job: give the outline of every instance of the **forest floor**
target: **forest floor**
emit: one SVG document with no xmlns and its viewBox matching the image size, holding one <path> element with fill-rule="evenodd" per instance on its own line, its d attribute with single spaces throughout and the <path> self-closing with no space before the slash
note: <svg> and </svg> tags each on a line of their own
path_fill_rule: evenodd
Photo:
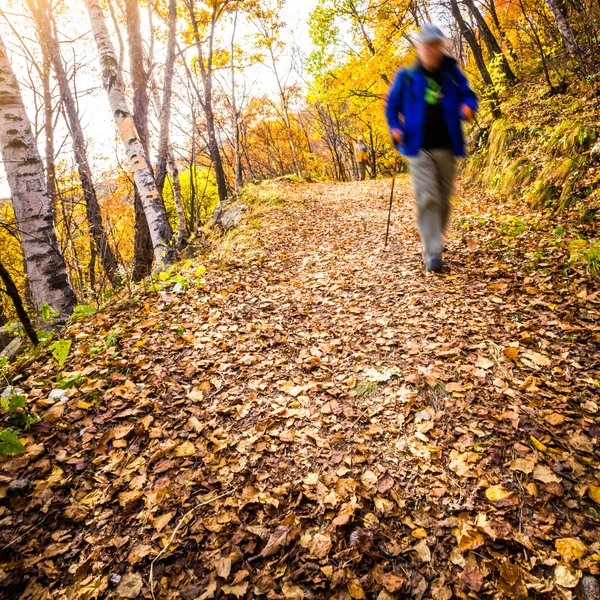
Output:
<svg viewBox="0 0 600 600">
<path fill-rule="evenodd" d="M 24 362 L 15 381 L 42 417 L 29 436 L 25 453 L 2 461 L 0 471 L 0 597 L 21 599 L 164 598 L 371 599 L 410 598 L 592 598 L 600 565 L 600 432 L 599 297 L 597 284 L 578 266 L 569 266 L 568 232 L 525 207 L 503 205 L 465 190 L 456 210 L 442 275 L 424 273 L 408 181 L 398 182 L 390 247 L 383 249 L 390 181 L 341 184 L 281 184 L 262 189 L 239 230 L 228 234 L 212 254 L 190 260 L 154 287 L 128 295 L 101 312 L 70 325 L 65 334 L 74 344 L 62 370 L 48 353 Z"/>
</svg>

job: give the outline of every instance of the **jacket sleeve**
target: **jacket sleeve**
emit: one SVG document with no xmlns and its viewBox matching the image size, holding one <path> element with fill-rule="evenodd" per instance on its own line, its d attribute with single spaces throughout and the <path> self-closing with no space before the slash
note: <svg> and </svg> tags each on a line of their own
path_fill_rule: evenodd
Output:
<svg viewBox="0 0 600 600">
<path fill-rule="evenodd" d="M 465 104 L 471 108 L 474 112 L 478 110 L 478 103 L 477 96 L 474 91 L 470 88 L 469 84 L 465 76 L 458 67 L 455 74 L 459 90 L 460 104 Z"/>
<path fill-rule="evenodd" d="M 404 70 L 401 70 L 397 75 L 395 80 L 391 87 L 386 100 L 385 114 L 389 129 L 399 129 L 404 132 L 404 127 L 399 117 L 400 114 L 403 114 L 402 105 L 402 90 L 404 77 L 403 76 Z"/>
</svg>

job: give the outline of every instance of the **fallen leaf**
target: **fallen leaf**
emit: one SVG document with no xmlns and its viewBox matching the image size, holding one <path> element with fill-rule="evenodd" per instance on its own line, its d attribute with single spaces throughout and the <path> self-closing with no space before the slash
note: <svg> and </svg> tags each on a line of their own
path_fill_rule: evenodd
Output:
<svg viewBox="0 0 600 600">
<path fill-rule="evenodd" d="M 476 359 L 475 366 L 478 366 L 476 367 L 486 370 L 488 370 L 494 366 L 494 362 L 484 357 L 480 356 Z"/>
<path fill-rule="evenodd" d="M 404 584 L 405 578 L 396 575 L 391 573 L 386 573 L 383 579 L 382 584 L 385 589 L 389 592 L 395 592 L 400 591 Z"/>
<path fill-rule="evenodd" d="M 557 584 L 565 588 L 573 588 L 577 586 L 582 576 L 582 571 L 566 565 L 558 565 L 555 569 L 554 577 Z"/>
<path fill-rule="evenodd" d="M 312 539 L 309 548 L 309 553 L 312 558 L 319 559 L 325 558 L 331 550 L 333 545 L 330 534 L 317 533 Z"/>
<path fill-rule="evenodd" d="M 140 573 L 134 572 L 136 573 L 126 573 L 121 579 L 116 589 L 116 595 L 120 598 L 127 598 L 136 599 L 141 592 L 143 587 L 143 581 Z"/>
<path fill-rule="evenodd" d="M 542 464 L 537 464 L 534 469 L 533 474 L 533 478 L 544 483 L 560 483 L 561 479 L 547 466 Z"/>
<path fill-rule="evenodd" d="M 416 539 L 423 539 L 427 537 L 427 532 L 425 529 L 421 528 L 416 528 L 418 529 L 414 529 L 411 533 L 411 536 Z"/>
<path fill-rule="evenodd" d="M 156 517 L 153 521 L 154 526 L 157 531 L 161 532 L 171 520 L 176 512 L 169 512 Z"/>
<path fill-rule="evenodd" d="M 505 490 L 501 484 L 495 485 L 486 489 L 485 494 L 488 500 L 492 502 L 496 502 L 502 500 L 507 497 L 511 495 L 511 492 Z"/>
<path fill-rule="evenodd" d="M 144 492 L 140 490 L 135 490 L 133 491 L 127 491 L 119 493 L 118 497 L 119 499 L 119 503 L 122 508 L 127 508 L 131 504 L 141 498 L 144 494 Z"/>
<path fill-rule="evenodd" d="M 566 563 L 570 563 L 584 556 L 588 553 L 588 547 L 576 538 L 560 538 L 555 541 L 555 546 L 557 551 Z"/>
<path fill-rule="evenodd" d="M 270 537 L 265 547 L 260 553 L 262 557 L 266 558 L 275 554 L 283 547 L 287 544 L 289 534 L 291 530 L 291 525 L 279 526 L 274 533 Z"/>
<path fill-rule="evenodd" d="M 351 579 L 348 584 L 348 591 L 351 597 L 356 600 L 363 600 L 367 598 L 364 591 L 358 580 L 359 579 Z"/>
<path fill-rule="evenodd" d="M 510 462 L 510 469 L 528 474 L 532 473 L 535 467 L 535 463 L 533 460 L 521 458 L 517 458 Z"/>
<path fill-rule="evenodd" d="M 187 440 L 181 444 L 176 447 L 175 452 L 176 456 L 181 457 L 186 457 L 193 456 L 196 452 L 196 447 L 191 441 Z"/>
<path fill-rule="evenodd" d="M 217 576 L 223 579 L 228 579 L 231 572 L 232 565 L 232 561 L 230 557 L 221 557 L 214 561 L 214 566 Z"/>
<path fill-rule="evenodd" d="M 600 487 L 592 485 L 590 485 L 587 492 L 588 496 L 589 497 L 595 502 L 599 504 L 600 504 Z"/>
<path fill-rule="evenodd" d="M 420 559 L 424 562 L 431 562 L 431 553 L 425 539 L 423 539 L 413 547 L 413 550 Z"/>
<path fill-rule="evenodd" d="M 230 594 L 240 598 L 246 594 L 248 587 L 248 582 L 242 582 L 237 584 L 232 585 L 224 584 L 220 588 L 222 592 L 226 594 Z"/>
<path fill-rule="evenodd" d="M 302 587 L 295 585 L 288 581 L 286 581 L 282 587 L 282 592 L 286 600 L 302 600 L 304 596 L 304 591 Z"/>
</svg>

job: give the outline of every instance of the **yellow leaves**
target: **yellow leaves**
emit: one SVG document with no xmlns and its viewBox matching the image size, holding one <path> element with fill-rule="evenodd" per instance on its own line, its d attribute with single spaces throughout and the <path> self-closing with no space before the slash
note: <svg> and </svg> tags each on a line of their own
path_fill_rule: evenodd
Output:
<svg viewBox="0 0 600 600">
<path fill-rule="evenodd" d="M 560 538 L 555 541 L 555 546 L 557 551 L 565 563 L 570 563 L 584 556 L 588 553 L 588 547 L 576 538 Z"/>
<path fill-rule="evenodd" d="M 282 592 L 286 600 L 302 600 L 304 597 L 304 589 L 300 586 L 294 584 L 286 580 L 282 587 Z"/>
<path fill-rule="evenodd" d="M 536 438 L 532 435 L 530 435 L 530 439 L 533 444 L 536 448 L 537 449 L 542 452 L 547 452 L 548 448 Z"/>
<path fill-rule="evenodd" d="M 416 528 L 411 532 L 411 536 L 416 539 L 422 539 L 426 538 L 428 534 L 426 530 L 422 528 Z"/>
<path fill-rule="evenodd" d="M 304 484 L 310 487 L 312 487 L 316 486 L 319 480 L 319 474 L 317 473 L 309 473 L 303 480 Z"/>
<path fill-rule="evenodd" d="M 366 596 L 364 591 L 358 579 L 351 579 L 348 584 L 348 591 L 351 597 L 356 600 L 366 600 Z"/>
<path fill-rule="evenodd" d="M 519 347 L 510 346 L 506 348 L 505 348 L 503 352 L 504 355 L 508 358 L 512 360 L 516 360 L 519 354 Z"/>
<path fill-rule="evenodd" d="M 587 492 L 588 497 L 592 499 L 596 503 L 600 504 L 600 487 L 594 485 L 590 485 Z"/>
<path fill-rule="evenodd" d="M 487 498 L 490 502 L 496 502 L 504 499 L 512 494 L 512 493 L 504 489 L 500 483 L 499 485 L 495 485 L 490 487 L 486 489 L 485 494 Z"/>
</svg>

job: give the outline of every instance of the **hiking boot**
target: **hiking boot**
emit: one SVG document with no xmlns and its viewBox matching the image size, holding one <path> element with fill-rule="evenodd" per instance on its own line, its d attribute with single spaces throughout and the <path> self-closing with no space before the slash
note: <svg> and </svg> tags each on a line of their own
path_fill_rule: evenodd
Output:
<svg viewBox="0 0 600 600">
<path fill-rule="evenodd" d="M 440 273 L 442 270 L 442 259 L 440 255 L 433 255 L 428 257 L 426 261 L 426 270 L 430 272 Z"/>
</svg>

